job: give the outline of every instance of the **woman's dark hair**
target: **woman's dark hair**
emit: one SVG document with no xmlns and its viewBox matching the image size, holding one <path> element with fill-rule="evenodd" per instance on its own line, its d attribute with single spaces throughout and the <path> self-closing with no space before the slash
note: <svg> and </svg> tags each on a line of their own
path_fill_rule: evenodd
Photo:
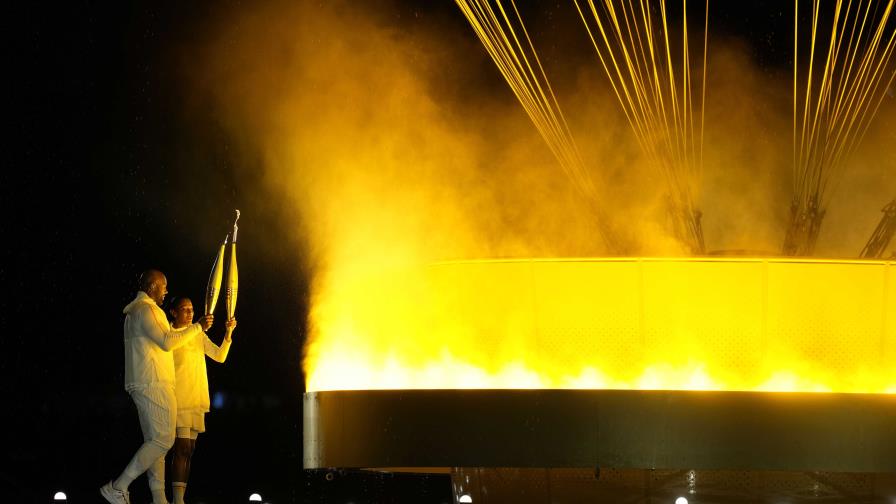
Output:
<svg viewBox="0 0 896 504">
<path fill-rule="evenodd" d="M 165 308 L 164 310 L 169 320 L 173 320 L 170 316 L 170 311 L 174 310 L 184 301 L 188 301 L 192 302 L 191 298 L 184 296 L 173 296 L 164 302 Z"/>
</svg>

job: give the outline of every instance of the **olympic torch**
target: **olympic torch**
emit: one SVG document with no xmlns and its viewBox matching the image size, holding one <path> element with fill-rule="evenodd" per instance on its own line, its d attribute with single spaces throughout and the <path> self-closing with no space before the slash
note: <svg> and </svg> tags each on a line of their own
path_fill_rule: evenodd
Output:
<svg viewBox="0 0 896 504">
<path fill-rule="evenodd" d="M 231 237 L 230 266 L 228 270 L 226 292 L 226 305 L 228 320 L 232 320 L 234 317 L 238 291 L 238 273 L 236 253 L 236 249 L 238 229 L 237 223 L 240 216 L 240 211 L 236 210 L 236 217 L 233 226 Z"/>
<path fill-rule="evenodd" d="M 205 300 L 205 315 L 213 314 L 220 292 L 223 276 L 223 271 L 224 253 L 228 238 L 226 237 L 221 246 L 213 264 L 208 283 Z"/>
</svg>

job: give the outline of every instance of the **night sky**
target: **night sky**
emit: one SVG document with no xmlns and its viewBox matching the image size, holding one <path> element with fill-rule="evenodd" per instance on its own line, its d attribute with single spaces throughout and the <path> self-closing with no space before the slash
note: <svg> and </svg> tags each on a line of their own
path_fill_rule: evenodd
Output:
<svg viewBox="0 0 896 504">
<path fill-rule="evenodd" d="M 201 105 L 194 107 L 178 86 L 179 48 L 192 44 L 212 9 L 236 7 L 217 3 L 71 3 L 19 11 L 7 17 L 16 32 L 10 52 L 15 63 L 14 91 L 7 95 L 14 112 L 7 117 L 15 136 L 2 178 L 5 244 L 0 276 L 4 285 L 2 326 L 7 344 L 1 361 L 9 405 L 4 439 L 2 485 L 22 502 L 47 502 L 57 489 L 65 489 L 74 502 L 96 502 L 98 487 L 119 473 L 141 441 L 139 427 L 131 401 L 123 389 L 122 308 L 135 295 L 136 275 L 145 268 L 157 268 L 168 274 L 170 295 L 190 295 L 199 310 L 214 252 L 229 230 L 235 207 L 243 212 L 238 254 L 241 282 L 234 347 L 225 366 L 208 365 L 212 392 L 224 398 L 208 421 L 208 436 L 196 454 L 194 498 L 207 497 L 219 502 L 257 490 L 275 502 L 296 501 L 300 488 L 300 395 L 303 389 L 300 361 L 307 286 L 301 254 L 273 243 L 288 230 L 287 215 L 260 214 L 253 210 L 255 180 L 234 179 L 228 138 Z M 134 499 L 147 493 L 145 479 L 132 484 Z M 220 321 L 209 333 L 215 341 L 223 338 Z"/>
<path fill-rule="evenodd" d="M 133 298 L 138 272 L 151 266 L 168 274 L 170 295 L 190 295 L 199 309 L 213 256 L 231 225 L 234 207 L 242 211 L 239 239 L 240 294 L 233 348 L 225 365 L 208 364 L 212 394 L 220 393 L 218 407 L 207 417 L 208 432 L 199 438 L 188 498 L 243 502 L 250 491 L 259 491 L 272 502 L 300 502 L 304 483 L 301 467 L 301 354 L 311 266 L 295 225 L 299 218 L 288 206 L 262 205 L 261 172 L 233 167 L 260 162 L 236 148 L 204 97 L 184 88 L 181 79 L 187 56 L 205 35 L 207 23 L 222 11 L 239 12 L 250 4 L 229 0 L 218 2 L 68 2 L 30 7 L 18 6 L 7 12 L 7 53 L 13 66 L 7 73 L 7 159 L 0 174 L 4 260 L 0 262 L 3 391 L 7 400 L 0 481 L 7 502 L 47 502 L 58 488 L 67 491 L 72 502 L 95 502 L 97 488 L 119 473 L 141 441 L 133 404 L 123 389 L 122 307 Z M 731 2 L 711 21 L 718 32 L 748 40 L 758 62 L 778 72 L 788 66 L 792 5 L 788 2 Z M 470 41 L 473 35 L 452 2 L 395 2 L 377 2 L 399 33 L 423 22 L 444 26 Z M 538 9 L 562 11 L 561 20 L 572 13 L 571 5 L 545 2 L 526 15 L 534 20 Z M 496 71 L 473 83 L 507 93 Z M 149 500 L 144 477 L 132 484 L 135 502 Z M 210 334 L 214 341 L 222 338 L 221 312 Z M 485 52 L 472 55 L 490 69 Z"/>
</svg>

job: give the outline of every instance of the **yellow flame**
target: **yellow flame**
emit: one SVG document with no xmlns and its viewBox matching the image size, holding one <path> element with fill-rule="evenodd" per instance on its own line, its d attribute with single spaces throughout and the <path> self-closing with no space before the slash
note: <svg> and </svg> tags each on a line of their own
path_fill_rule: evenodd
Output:
<svg viewBox="0 0 896 504">
<path fill-rule="evenodd" d="M 892 263 L 877 261 L 827 261 L 764 259 L 610 259 L 602 260 L 538 260 L 454 262 L 414 268 L 395 266 L 353 271 L 320 291 L 311 313 L 313 336 L 307 349 L 306 366 L 308 390 L 517 388 L 728 390 L 896 393 L 896 331 L 894 327 L 896 297 L 889 293 L 896 277 Z"/>
</svg>

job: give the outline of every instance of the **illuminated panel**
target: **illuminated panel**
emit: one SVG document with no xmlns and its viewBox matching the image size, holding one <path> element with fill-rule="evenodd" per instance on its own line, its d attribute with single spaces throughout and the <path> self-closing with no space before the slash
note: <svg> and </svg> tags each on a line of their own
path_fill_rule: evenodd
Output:
<svg viewBox="0 0 896 504">
<path fill-rule="evenodd" d="M 884 311 L 884 289 L 887 271 L 884 266 L 872 264 L 773 263 L 768 265 L 768 366 L 779 373 L 777 386 L 830 392 L 834 389 L 878 391 L 887 383 L 879 383 L 884 372 L 882 359 L 885 347 L 883 321 Z"/>
<path fill-rule="evenodd" d="M 763 329 L 762 325 L 763 277 L 764 263 L 724 262 L 684 263 L 663 261 L 642 263 L 644 281 L 641 290 L 643 302 L 645 350 L 648 354 L 648 369 L 638 384 L 640 388 L 665 389 L 668 384 L 675 389 L 723 389 L 727 386 L 739 389 L 751 388 L 750 371 L 760 368 L 763 360 Z"/>
<path fill-rule="evenodd" d="M 640 265 L 634 262 L 533 262 L 534 302 L 537 306 L 537 354 L 539 358 L 535 364 L 542 375 L 553 377 L 571 375 L 561 386 L 573 388 L 618 388 L 618 382 L 634 380 L 645 365 L 644 347 L 640 326 L 640 299 L 637 287 L 640 276 Z"/>
<path fill-rule="evenodd" d="M 896 349 L 894 277 L 892 263 L 880 261 L 836 261 L 740 258 L 736 259 L 612 259 L 477 261 L 444 263 L 418 268 L 401 268 L 353 277 L 317 294 L 311 317 L 312 335 L 305 362 L 309 391 L 324 390 L 494 388 L 557 388 L 851 392 L 875 393 L 896 392 Z"/>
<path fill-rule="evenodd" d="M 893 385 L 888 388 L 887 392 L 892 393 L 896 393 L 896 365 L 892 365 L 896 362 L 896 265 L 890 263 L 887 267 L 887 281 L 885 287 L 885 292 L 886 302 L 884 312 L 882 315 L 882 324 L 884 328 L 883 345 L 884 348 L 883 357 L 884 362 L 891 364 L 886 375 L 886 381 Z"/>
</svg>

